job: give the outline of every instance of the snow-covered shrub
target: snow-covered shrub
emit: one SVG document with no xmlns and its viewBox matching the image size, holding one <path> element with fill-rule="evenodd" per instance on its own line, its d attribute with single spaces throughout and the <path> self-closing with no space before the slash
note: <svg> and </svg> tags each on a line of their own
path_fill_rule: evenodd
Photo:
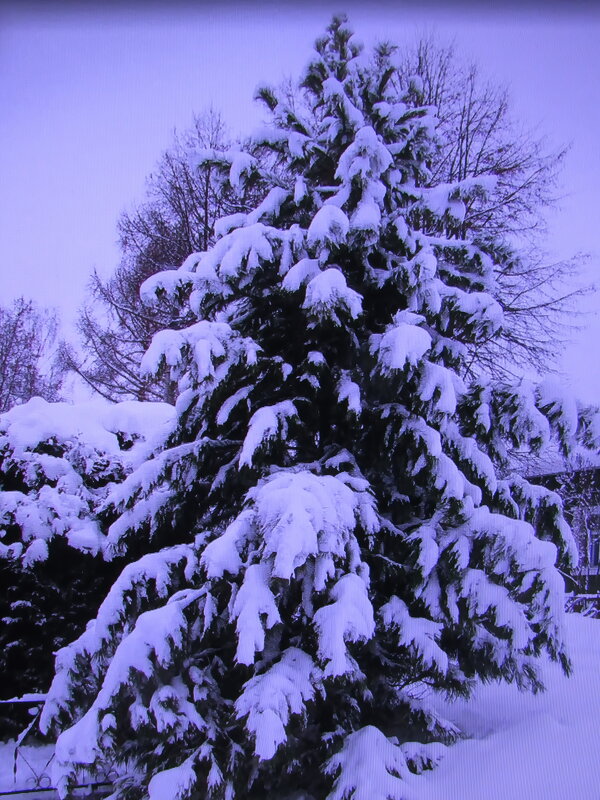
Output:
<svg viewBox="0 0 600 800">
<path fill-rule="evenodd" d="M 563 627 L 563 582 L 556 565 L 568 567 L 577 554 L 558 498 L 510 473 L 511 448 L 539 450 L 555 436 L 566 451 L 579 434 L 591 445 L 599 430 L 592 410 L 575 410 L 531 383 L 501 384 L 481 374 L 467 379 L 468 353 L 477 343 L 498 335 L 504 320 L 495 296 L 494 263 L 508 253 L 505 244 L 461 238 L 460 209 L 471 191 L 486 191 L 487 180 L 430 188 L 428 163 L 436 146 L 433 110 L 420 106 L 416 85 L 400 90 L 390 50 L 381 47 L 371 59 L 362 53 L 342 20 L 334 19 L 303 76 L 306 106 L 297 111 L 270 88 L 258 91 L 271 113 L 271 127 L 256 139 L 272 154 L 270 170 L 246 153 L 206 151 L 199 157 L 237 186 L 262 186 L 264 199 L 255 210 L 219 221 L 215 247 L 190 256 L 178 271 L 152 278 L 143 289 L 144 298 L 181 297 L 197 320 L 187 328 L 158 332 L 142 363 L 146 371 L 168 370 L 179 383 L 176 427 L 164 446 L 109 492 L 99 513 L 112 520 L 104 550 L 130 562 L 81 637 L 58 653 L 55 678 L 40 721 L 43 730 L 58 733 L 55 779 L 67 795 L 80 771 L 118 760 L 123 771 L 113 797 L 162 800 L 308 797 L 333 800 L 397 800 L 408 798 L 418 772 L 433 767 L 457 732 L 428 702 L 427 689 L 467 696 L 476 680 L 502 679 L 533 690 L 540 688 L 538 658 L 544 651 L 569 670 Z"/>
<path fill-rule="evenodd" d="M 97 518 L 97 512 L 111 485 L 120 483 L 160 436 L 166 434 L 173 417 L 173 408 L 167 404 L 129 401 L 118 404 L 96 401 L 74 405 L 66 403 L 49 403 L 39 397 L 14 407 L 0 417 L 0 558 L 21 558 L 25 566 L 47 559 L 49 543 L 56 537 L 63 536 L 74 549 L 97 554 L 103 549 L 103 532 Z"/>
<path fill-rule="evenodd" d="M 97 513 L 111 486 L 125 478 L 173 418 L 173 408 L 165 404 L 122 403 L 114 405 L 101 401 L 72 405 L 35 398 L 0 415 L 0 584 L 3 588 L 0 597 L 0 672 L 3 676 L 1 695 L 4 699 L 27 692 L 47 691 L 53 673 L 53 652 L 80 634 L 123 565 L 105 562 L 103 558 L 104 522 Z M 13 706 L 0 706 L 0 735 L 16 733 L 24 719 Z"/>
</svg>

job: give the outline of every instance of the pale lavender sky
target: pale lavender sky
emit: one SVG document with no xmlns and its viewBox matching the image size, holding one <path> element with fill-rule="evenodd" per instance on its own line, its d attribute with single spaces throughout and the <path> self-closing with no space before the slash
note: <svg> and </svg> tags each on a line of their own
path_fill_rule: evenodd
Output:
<svg viewBox="0 0 600 800">
<path fill-rule="evenodd" d="M 549 251 L 562 258 L 583 250 L 591 254 L 586 279 L 600 282 L 600 13 L 576 4 L 568 17 L 554 6 L 510 5 L 484 15 L 477 6 L 398 4 L 358 6 L 327 3 L 302 9 L 258 3 L 190 6 L 105 6 L 52 5 L 0 7 L 0 246 L 1 250 L 0 305 L 20 294 L 59 308 L 67 327 L 73 323 L 92 267 L 107 277 L 117 264 L 116 221 L 121 210 L 143 196 L 144 181 L 163 150 L 171 143 L 173 129 L 185 130 L 194 114 L 212 105 L 223 114 L 233 133 L 248 132 L 261 121 L 261 109 L 251 100 L 256 84 L 297 75 L 308 60 L 314 39 L 321 34 L 333 13 L 345 9 L 358 36 L 367 46 L 382 37 L 402 43 L 430 31 L 447 41 L 454 39 L 458 50 L 479 65 L 484 74 L 509 87 L 516 116 L 557 144 L 573 143 L 563 175 L 564 201 L 550 220 Z M 600 402 L 600 371 L 597 351 L 600 340 L 600 299 L 596 297 L 583 304 L 589 314 L 562 361 L 565 378 L 585 400 Z"/>
</svg>

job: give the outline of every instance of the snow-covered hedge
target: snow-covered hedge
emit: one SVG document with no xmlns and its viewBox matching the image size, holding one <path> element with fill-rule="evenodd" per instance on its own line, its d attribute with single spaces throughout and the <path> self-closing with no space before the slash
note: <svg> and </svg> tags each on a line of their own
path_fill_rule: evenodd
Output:
<svg viewBox="0 0 600 800">
<path fill-rule="evenodd" d="M 127 475 L 168 433 L 174 421 L 174 409 L 167 404 L 130 401 L 114 404 L 99 400 L 74 405 L 62 402 L 49 403 L 40 398 L 34 398 L 25 404 L 16 406 L 0 417 L 0 557 L 21 558 L 26 566 L 48 557 L 48 545 L 54 537 L 63 536 L 72 547 L 93 554 L 99 553 L 103 548 L 104 533 L 95 514 L 112 486 L 123 481 Z"/>
</svg>

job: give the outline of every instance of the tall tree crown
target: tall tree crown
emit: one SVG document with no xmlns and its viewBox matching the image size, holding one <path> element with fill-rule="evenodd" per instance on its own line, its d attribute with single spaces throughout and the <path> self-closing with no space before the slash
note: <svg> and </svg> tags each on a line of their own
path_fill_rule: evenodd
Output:
<svg viewBox="0 0 600 800">
<path fill-rule="evenodd" d="M 503 314 L 495 298 L 494 263 L 507 252 L 460 236 L 467 198 L 488 188 L 487 177 L 428 188 L 431 160 L 437 146 L 432 109 L 420 105 L 415 85 L 399 93 L 392 53 L 384 46 L 368 57 L 355 43 L 343 18 L 334 18 L 305 73 L 306 108 L 299 112 L 272 88 L 257 93 L 270 110 L 272 123 L 253 140 L 272 155 L 263 162 L 248 152 L 206 150 L 198 156 L 239 190 L 260 187 L 264 198 L 254 210 L 219 219 L 214 247 L 190 256 L 179 270 L 160 273 L 144 283 L 146 302 L 179 301 L 197 320 L 181 330 L 159 331 L 143 360 L 145 371 L 168 370 L 179 385 L 178 426 L 161 448 L 109 495 L 100 514 L 108 528 L 106 552 L 132 558 L 84 635 L 57 655 L 57 673 L 42 716 L 43 729 L 59 731 L 56 777 L 65 792 L 75 783 L 78 769 L 117 758 L 123 769 L 116 796 L 159 799 L 289 797 L 300 788 L 306 798 L 405 798 L 418 772 L 433 766 L 457 731 L 435 713 L 423 690 L 468 694 L 476 679 L 503 679 L 534 690 L 540 687 L 536 658 L 544 651 L 568 668 L 562 625 L 563 587 L 556 563 L 567 568 L 576 555 L 558 496 L 510 474 L 510 448 L 541 448 L 555 435 L 566 451 L 578 435 L 593 444 L 599 433 L 593 410 L 574 408 L 548 384 L 512 386 L 482 377 L 467 383 L 463 371 L 470 347 L 499 333 Z"/>
</svg>

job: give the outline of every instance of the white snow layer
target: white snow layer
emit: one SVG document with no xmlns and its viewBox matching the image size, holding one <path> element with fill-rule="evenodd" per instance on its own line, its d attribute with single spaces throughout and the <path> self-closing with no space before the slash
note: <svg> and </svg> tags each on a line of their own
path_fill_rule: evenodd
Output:
<svg viewBox="0 0 600 800">
<path fill-rule="evenodd" d="M 367 641 L 373 636 L 375 625 L 372 607 L 364 580 L 357 575 L 352 573 L 341 576 L 330 593 L 334 602 L 320 608 L 314 615 L 314 623 L 319 635 L 319 657 L 327 662 L 324 671 L 324 676 L 337 676 L 356 671 L 356 665 L 347 650 L 345 642 Z"/>
<path fill-rule="evenodd" d="M 311 590 L 322 591 L 336 572 L 336 564 L 346 563 L 350 572 L 339 578 L 329 593 L 332 602 L 314 613 L 314 623 L 319 639 L 319 654 L 328 663 L 325 674 L 343 674 L 356 668 L 347 654 L 345 642 L 371 638 L 374 629 L 373 610 L 367 594 L 368 577 L 354 533 L 358 521 L 369 534 L 376 529 L 378 522 L 372 497 L 367 491 L 368 483 L 347 474 L 317 476 L 307 471 L 281 471 L 263 481 L 247 494 L 250 504 L 222 534 L 206 546 L 201 561 L 210 579 L 219 579 L 225 572 L 238 573 L 244 569 L 242 558 L 248 542 L 262 538 L 262 563 L 246 566 L 242 585 L 233 602 L 232 616 L 236 621 L 238 644 L 236 658 L 239 663 L 250 664 L 265 645 L 265 632 L 280 620 L 270 582 L 273 577 L 288 581 L 297 569 L 310 562 L 305 572 L 306 590 L 302 602 L 305 612 L 312 617 Z"/>
<path fill-rule="evenodd" d="M 366 491 L 367 484 L 346 474 L 317 476 L 308 471 L 281 471 L 263 481 L 249 492 L 250 507 L 244 510 L 228 527 L 224 533 L 206 546 L 201 561 L 210 578 L 219 578 L 227 571 L 235 573 L 241 568 L 240 554 L 248 540 L 257 537 L 259 531 L 264 538 L 263 557 L 272 560 L 272 576 L 286 580 L 311 557 L 316 557 L 315 587 L 318 592 L 324 589 L 327 575 L 333 571 L 333 559 L 343 560 L 349 551 L 358 553 L 354 532 L 357 521 L 371 534 L 377 527 L 377 517 L 372 496 Z"/>
<path fill-rule="evenodd" d="M 315 681 L 318 677 L 318 670 L 311 657 L 298 648 L 291 647 L 284 651 L 279 661 L 274 664 L 265 672 L 255 676 L 245 683 L 242 693 L 234 705 L 238 719 L 247 716 L 246 727 L 255 738 L 255 753 L 260 760 L 269 759 L 274 755 L 279 745 L 286 741 L 287 736 L 285 727 L 291 715 L 302 714 L 306 703 L 315 696 Z"/>
<path fill-rule="evenodd" d="M 0 432 L 6 436 L 15 450 L 33 450 L 41 443 L 53 438 L 63 442 L 79 438 L 88 446 L 110 454 L 118 454 L 122 457 L 127 458 L 120 448 L 117 433 L 124 433 L 145 440 L 156 440 L 157 434 L 168 435 L 175 423 L 175 408 L 167 403 L 153 402 L 126 401 L 114 404 L 101 399 L 75 404 L 63 402 L 50 403 L 36 396 L 24 404 L 16 406 L 0 416 Z"/>
<path fill-rule="evenodd" d="M 110 646 L 112 640 L 119 641 L 130 632 L 135 612 L 146 600 L 149 592 L 155 592 L 161 599 L 166 599 L 173 587 L 173 574 L 179 566 L 185 565 L 186 574 L 195 568 L 195 560 L 192 549 L 185 545 L 178 545 L 161 552 L 148 554 L 136 562 L 127 565 L 115 582 L 99 609 L 96 619 L 91 621 L 78 639 L 58 651 L 56 655 L 55 674 L 40 719 L 40 728 L 43 732 L 48 730 L 54 718 L 60 715 L 61 711 L 68 708 L 70 695 L 73 690 L 72 678 L 78 674 L 74 668 L 77 661 L 88 660 L 99 675 L 106 668 L 112 654 Z M 92 680 L 92 673 L 88 671 L 83 679 Z"/>
<path fill-rule="evenodd" d="M 568 439 L 575 437 L 579 422 L 579 416 L 576 402 L 572 393 L 555 379 L 546 378 L 538 385 L 538 405 L 549 410 L 552 421 L 563 430 Z"/>
<path fill-rule="evenodd" d="M 393 164 L 393 159 L 388 150 L 371 126 L 364 126 L 357 133 L 353 141 L 340 157 L 335 177 L 346 182 L 359 175 L 363 183 L 367 182 L 371 179 L 380 175 Z"/>
<path fill-rule="evenodd" d="M 567 631 L 574 665 L 573 676 L 567 679 L 557 665 L 545 661 L 543 673 L 548 692 L 533 695 L 520 692 L 513 685 L 493 684 L 479 687 L 471 701 L 459 700 L 452 703 L 436 700 L 437 710 L 461 729 L 466 738 L 449 749 L 438 768 L 419 777 L 417 799 L 424 800 L 439 798 L 446 800 L 563 800 L 567 798 L 586 800 L 598 797 L 600 784 L 600 739 L 597 732 L 600 709 L 600 621 L 587 619 L 578 615 L 567 615 Z"/>
<path fill-rule="evenodd" d="M 342 210 L 333 205 L 325 205 L 316 213 L 308 229 L 307 236 L 308 244 L 312 246 L 316 246 L 322 243 L 327 242 L 335 244 L 340 244 L 344 242 L 348 233 L 350 225 L 348 218 Z"/>
<path fill-rule="evenodd" d="M 148 796 L 149 800 L 178 800 L 182 797 L 188 797 L 190 789 L 194 786 L 196 779 L 196 773 L 194 769 L 193 758 L 185 759 L 183 764 L 173 768 L 165 770 L 154 775 L 151 780 L 148 786 Z"/>
<path fill-rule="evenodd" d="M 251 466 L 256 452 L 268 441 L 280 437 L 285 440 L 287 432 L 287 424 L 288 420 L 297 416 L 297 411 L 292 401 L 283 401 L 272 406 L 266 406 L 257 410 L 250 419 L 248 430 L 242 446 L 239 458 L 239 466 Z"/>
<path fill-rule="evenodd" d="M 202 320 L 180 330 L 165 329 L 155 334 L 149 347 L 141 360 L 141 374 L 156 375 L 163 364 L 171 369 L 171 376 L 176 379 L 180 377 L 179 373 L 187 367 L 191 367 L 198 382 L 212 378 L 215 374 L 218 364 L 226 361 L 228 357 L 238 361 L 245 357 L 246 363 L 253 363 L 259 346 L 249 339 L 236 336 L 227 323 Z"/>
<path fill-rule="evenodd" d="M 349 288 L 342 271 L 336 268 L 328 268 L 316 275 L 308 284 L 303 307 L 309 310 L 319 318 L 331 317 L 336 320 L 335 308 L 344 308 L 352 318 L 358 317 L 362 311 L 362 299 L 361 295 Z"/>
<path fill-rule="evenodd" d="M 413 366 L 420 360 L 431 347 L 431 335 L 418 324 L 424 319 L 419 315 L 403 310 L 394 316 L 394 324 L 383 334 L 375 334 L 371 336 L 370 343 L 372 353 L 376 353 L 381 370 L 385 373 L 394 370 L 402 370 L 407 363 Z"/>
<path fill-rule="evenodd" d="M 243 583 L 236 596 L 232 609 L 232 617 L 237 620 L 236 628 L 238 637 L 238 646 L 236 652 L 236 659 L 238 663 L 249 665 L 254 662 L 255 653 L 263 651 L 265 642 L 264 628 L 270 629 L 281 620 L 273 594 L 269 586 L 270 571 L 268 564 L 252 564 L 246 569 Z"/>
<path fill-rule="evenodd" d="M 338 383 L 337 390 L 339 403 L 346 403 L 350 412 L 357 416 L 360 415 L 362 408 L 360 388 L 358 384 L 351 380 L 349 372 L 344 371 Z"/>
<path fill-rule="evenodd" d="M 331 758 L 327 767 L 327 772 L 335 774 L 339 769 L 340 773 L 334 785 L 333 791 L 328 795 L 328 800 L 345 800 L 350 797 L 354 800 L 398 800 L 411 797 L 406 791 L 407 787 L 405 779 L 411 777 L 402 749 L 393 743 L 376 727 L 369 725 L 349 735 L 342 750 Z"/>
<path fill-rule="evenodd" d="M 220 151 L 212 149 L 198 149 L 194 154 L 195 166 L 201 166 L 205 164 L 216 163 L 230 166 L 229 175 L 229 181 L 233 189 L 239 192 L 242 188 L 243 181 L 243 177 L 248 175 L 257 167 L 257 160 L 252 156 L 244 152 L 232 149 L 225 151 Z"/>
<path fill-rule="evenodd" d="M 0 445 L 7 448 L 12 458 L 32 483 L 27 491 L 7 491 L 0 493 L 0 526 L 16 524 L 21 528 L 21 541 L 8 546 L 0 544 L 0 552 L 14 556 L 22 555 L 25 566 L 48 557 L 47 541 L 56 536 L 65 536 L 71 546 L 79 550 L 97 553 L 102 546 L 103 536 L 91 510 L 98 507 L 109 488 L 89 489 L 84 480 L 85 476 L 104 469 L 106 481 L 115 480 L 122 470 L 126 473 L 144 461 L 148 456 L 170 433 L 175 423 L 175 408 L 165 403 L 146 403 L 131 401 L 113 404 L 100 399 L 73 405 L 64 402 L 49 403 L 40 398 L 33 398 L 26 404 L 17 406 L 0 416 Z M 59 448 L 59 455 L 35 451 L 44 443 L 56 444 Z M 122 449 L 125 441 L 130 449 Z M 0 528 L 0 540 L 5 532 Z M 41 478 L 43 484 L 35 488 Z"/>
<path fill-rule="evenodd" d="M 319 272 L 319 265 L 317 259 L 313 259 L 303 258 L 288 270 L 282 282 L 282 288 L 286 291 L 292 292 L 297 291 L 303 285 L 316 276 Z"/>
</svg>

